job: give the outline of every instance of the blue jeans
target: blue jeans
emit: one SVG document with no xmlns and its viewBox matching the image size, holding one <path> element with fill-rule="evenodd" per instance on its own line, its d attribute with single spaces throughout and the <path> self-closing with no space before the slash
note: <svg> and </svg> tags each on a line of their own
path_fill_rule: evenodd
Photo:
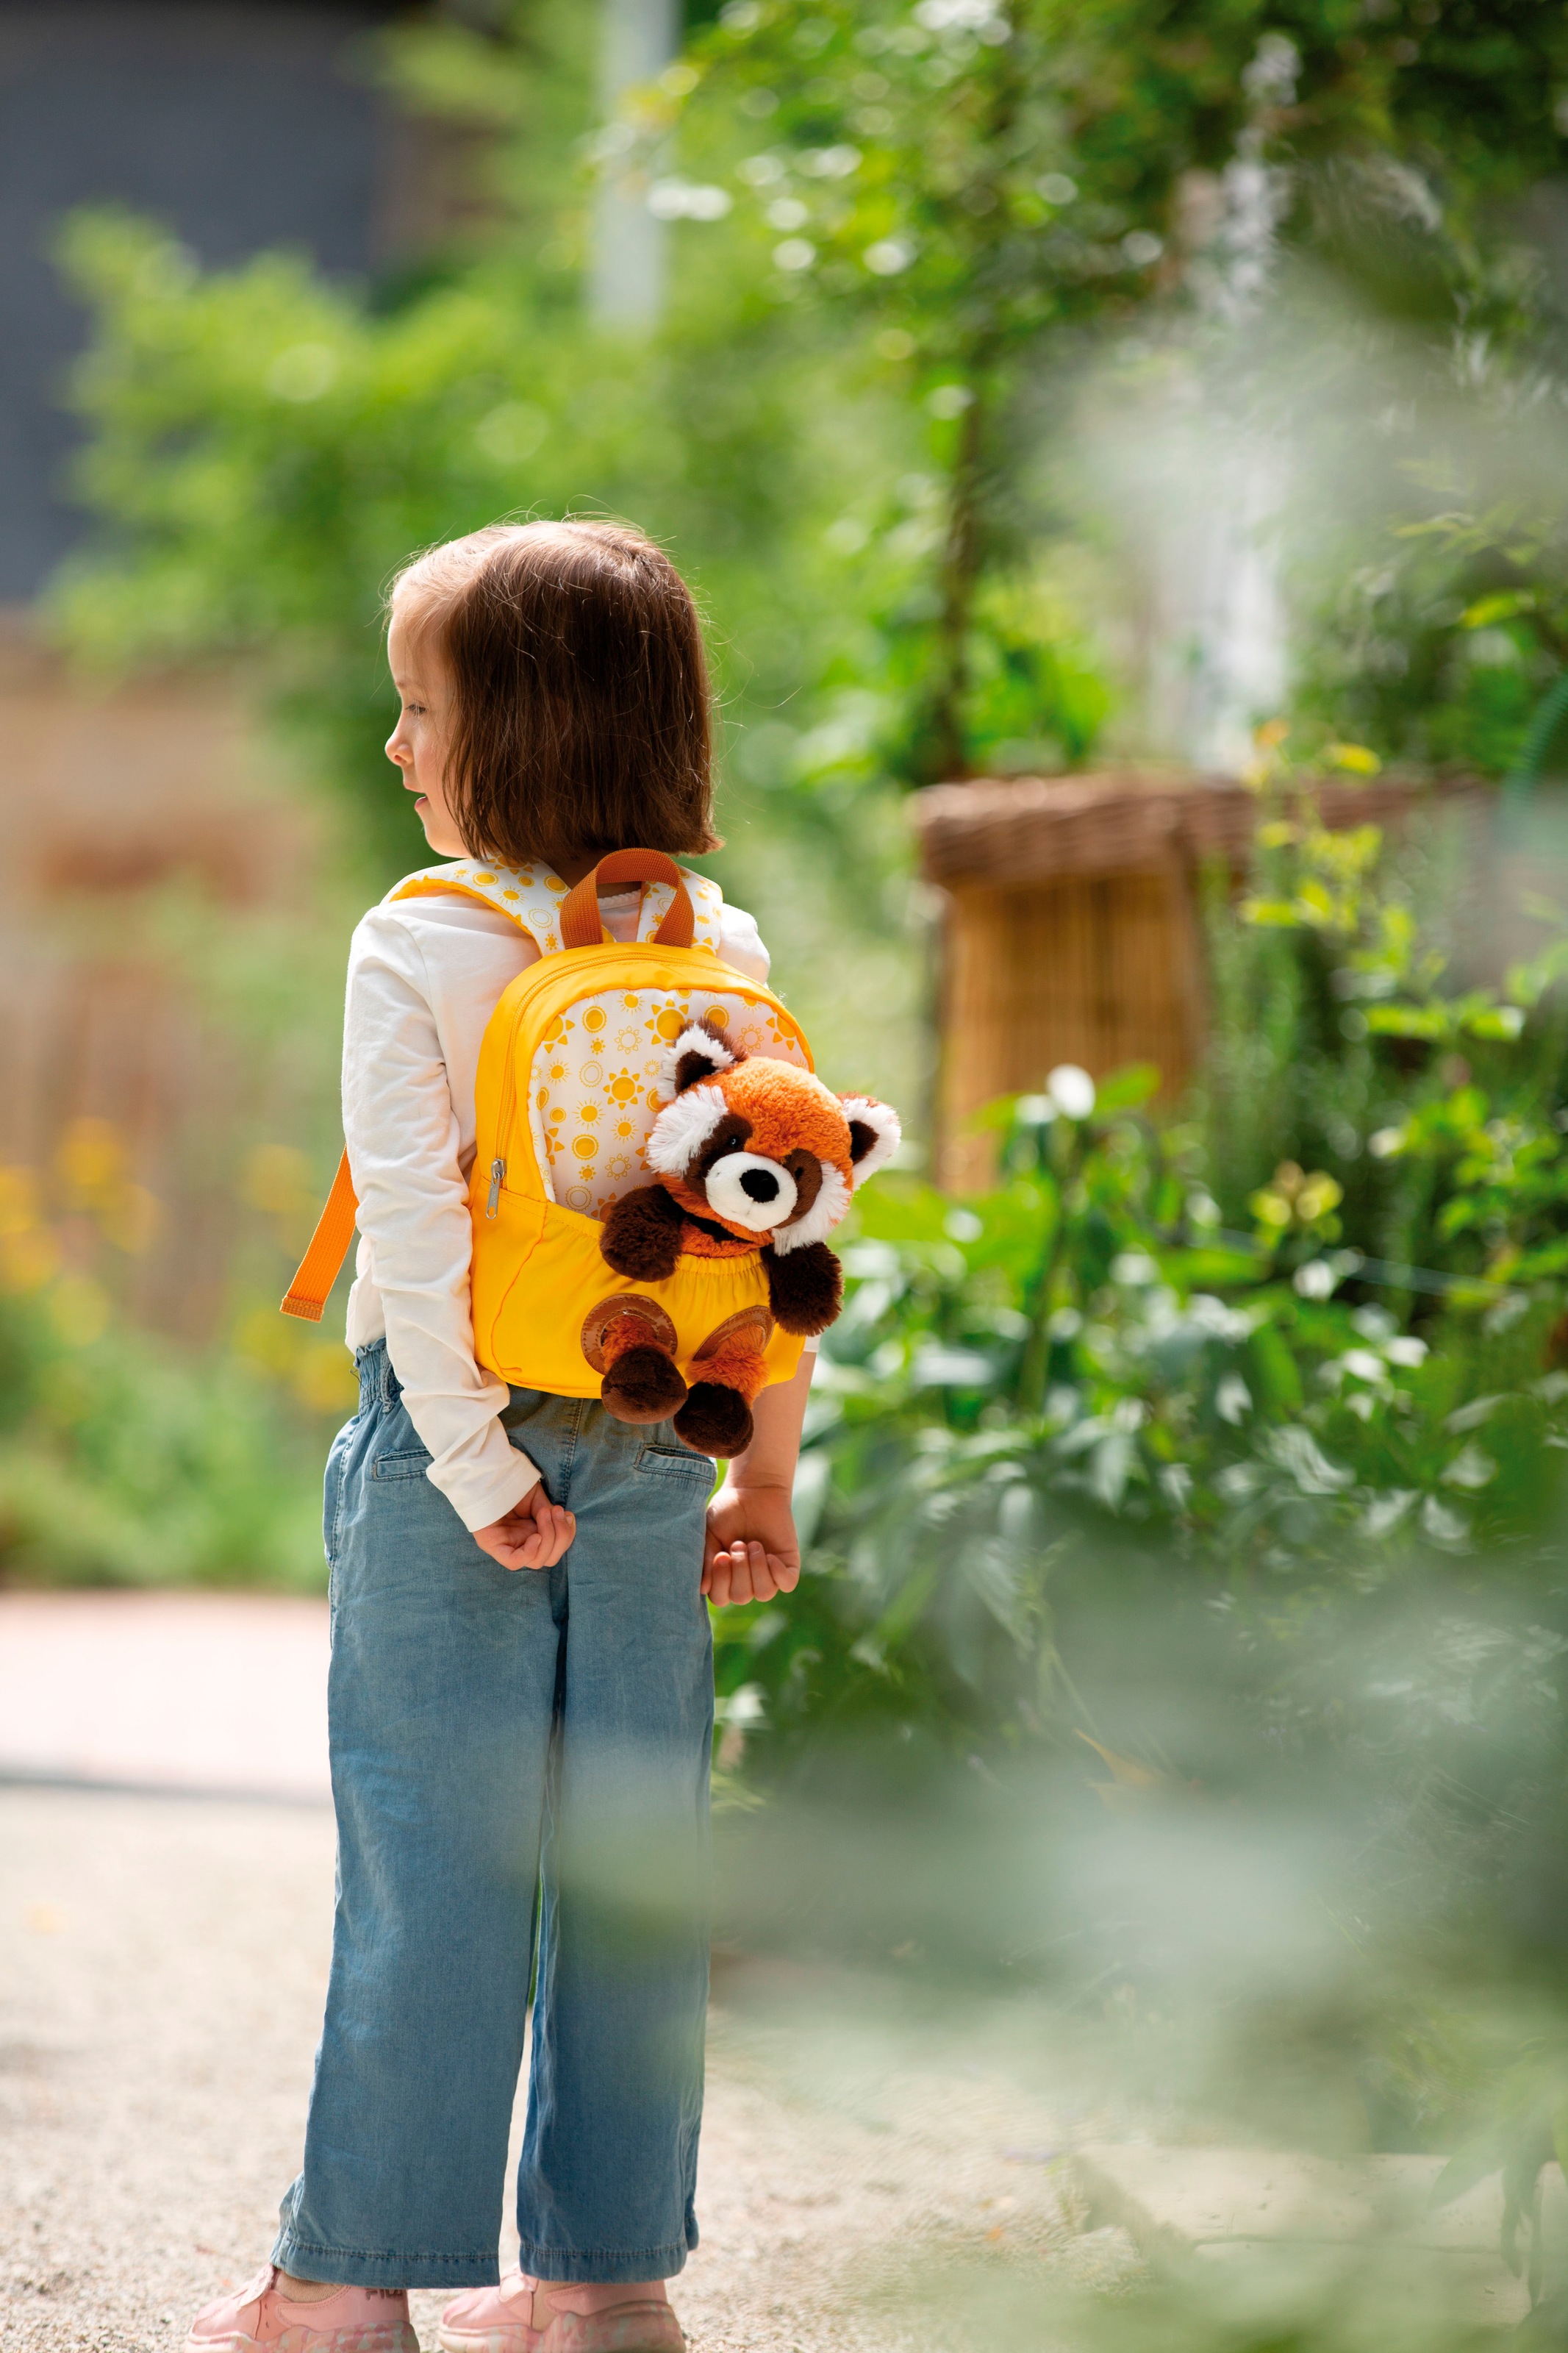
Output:
<svg viewBox="0 0 1568 2353">
<path fill-rule="evenodd" d="M 284 2199 L 274 2260 L 298 2274 L 380 2287 L 468 2287 L 495 2282 L 508 2136 L 532 1986 L 534 2011 L 528 2123 L 517 2189 L 522 2268 L 547 2279 L 617 2282 L 673 2275 L 697 2242 L 693 2193 L 700 2114 L 708 1954 L 708 1789 L 712 1717 L 711 1641 L 700 1585 L 703 1519 L 714 1468 L 662 1426 L 628 1428 L 594 1403 L 515 1389 L 505 1420 L 556 1500 L 576 1513 L 575 1542 L 553 1570 L 509 1572 L 483 1554 L 435 1486 L 383 1345 L 360 1352 L 361 1409 L 334 1441 L 326 1478 L 325 1530 L 331 1580 L 331 1745 L 340 1853 L 333 1957 L 300 2175 Z"/>
</svg>

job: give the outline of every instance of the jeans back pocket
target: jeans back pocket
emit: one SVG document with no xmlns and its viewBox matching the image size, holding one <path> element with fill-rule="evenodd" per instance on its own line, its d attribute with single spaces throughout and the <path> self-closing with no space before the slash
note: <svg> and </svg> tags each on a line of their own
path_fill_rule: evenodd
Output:
<svg viewBox="0 0 1568 2353">
<path fill-rule="evenodd" d="M 710 1458 L 681 1447 L 644 1444 L 638 1452 L 636 1467 L 639 1472 L 660 1476 L 671 1476 L 689 1481 L 700 1480 L 710 1485 L 715 1482 L 715 1465 Z"/>
<path fill-rule="evenodd" d="M 422 1478 L 428 1470 L 432 1458 L 427 1451 L 422 1448 L 387 1451 L 376 1457 L 372 1463 L 371 1476 L 376 1480 L 391 1480 Z"/>
</svg>

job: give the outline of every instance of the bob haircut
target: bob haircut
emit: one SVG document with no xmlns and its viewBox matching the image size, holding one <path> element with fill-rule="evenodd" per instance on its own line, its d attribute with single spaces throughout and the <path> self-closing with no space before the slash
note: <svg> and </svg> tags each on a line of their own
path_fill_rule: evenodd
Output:
<svg viewBox="0 0 1568 2353">
<path fill-rule="evenodd" d="M 568 521 L 493 525 L 430 549 L 394 580 L 386 604 L 446 664 L 452 702 L 446 774 L 447 806 L 470 854 L 515 866 L 537 860 L 557 866 L 636 846 L 677 855 L 713 850 L 710 685 L 698 617 L 689 591 L 662 550 L 636 530 L 611 522 Z"/>
</svg>

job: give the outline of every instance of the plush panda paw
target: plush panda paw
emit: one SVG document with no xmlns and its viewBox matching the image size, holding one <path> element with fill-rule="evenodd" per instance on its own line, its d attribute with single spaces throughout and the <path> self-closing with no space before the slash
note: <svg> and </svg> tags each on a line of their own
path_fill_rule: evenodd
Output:
<svg viewBox="0 0 1568 2353">
<path fill-rule="evenodd" d="M 688 1395 L 687 1386 L 673 1360 L 657 1346 L 641 1343 L 624 1351 L 605 1377 L 601 1397 L 607 1411 L 617 1419 L 633 1424 L 653 1424 L 668 1419 Z"/>
<path fill-rule="evenodd" d="M 718 1383 L 700 1381 L 692 1384 L 684 1405 L 674 1417 L 675 1434 L 696 1451 L 722 1460 L 742 1454 L 752 1443 L 754 1427 L 751 1411 L 740 1391 Z"/>
</svg>

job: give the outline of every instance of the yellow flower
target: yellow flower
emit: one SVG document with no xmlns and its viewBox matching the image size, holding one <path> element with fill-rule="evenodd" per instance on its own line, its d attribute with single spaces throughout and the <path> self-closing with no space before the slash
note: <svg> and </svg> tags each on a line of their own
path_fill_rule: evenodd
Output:
<svg viewBox="0 0 1568 2353">
<path fill-rule="evenodd" d="M 1295 1214 L 1302 1224 L 1312 1224 L 1330 1214 L 1342 1199 L 1342 1187 L 1333 1178 L 1323 1172 L 1316 1172 L 1300 1186 L 1294 1205 Z"/>
<path fill-rule="evenodd" d="M 1370 776 L 1379 774 L 1383 765 L 1378 755 L 1368 748 L 1358 744 L 1344 743 L 1331 743 L 1325 748 L 1324 760 L 1333 768 Z"/>
<path fill-rule="evenodd" d="M 38 1289 L 52 1280 L 59 1267 L 59 1249 L 53 1236 L 42 1228 L 27 1231 L 13 1232 L 0 1239 L 0 1286 L 10 1292 L 26 1292 Z"/>
<path fill-rule="evenodd" d="M 110 1122 L 98 1118 L 80 1118 L 69 1124 L 57 1153 L 59 1168 L 74 1193 L 89 1196 L 115 1183 L 122 1172 L 125 1150 L 119 1131 Z"/>
<path fill-rule="evenodd" d="M 0 1237 L 26 1232 L 37 1222 L 38 1210 L 37 1177 L 32 1170 L 22 1166 L 0 1166 Z"/>
</svg>

